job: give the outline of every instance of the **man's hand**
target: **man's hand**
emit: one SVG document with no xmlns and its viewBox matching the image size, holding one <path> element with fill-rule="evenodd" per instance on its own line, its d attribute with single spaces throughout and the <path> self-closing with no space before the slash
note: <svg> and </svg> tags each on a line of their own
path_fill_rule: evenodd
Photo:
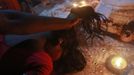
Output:
<svg viewBox="0 0 134 75">
<path fill-rule="evenodd" d="M 79 24 L 81 20 L 82 19 L 79 18 L 71 20 L 69 24 L 67 24 L 67 28 L 71 28 Z"/>
</svg>

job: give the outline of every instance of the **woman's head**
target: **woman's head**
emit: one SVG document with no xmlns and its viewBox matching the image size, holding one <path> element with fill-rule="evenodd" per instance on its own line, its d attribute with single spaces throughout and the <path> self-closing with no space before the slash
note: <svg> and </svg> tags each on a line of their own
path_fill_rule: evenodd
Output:
<svg viewBox="0 0 134 75">
<path fill-rule="evenodd" d="M 52 31 L 50 35 L 46 37 L 46 42 L 44 48 L 45 51 L 52 57 L 53 61 L 54 61 L 58 60 L 61 56 L 63 51 L 61 45 L 63 41 L 62 37 L 60 36 L 63 34 L 57 34 L 57 31 L 53 31 L 53 33 Z"/>
<path fill-rule="evenodd" d="M 53 31 L 49 37 L 47 37 L 47 41 L 45 45 L 45 49 L 51 56 L 54 61 L 54 68 L 55 72 L 59 75 L 63 75 L 63 74 L 75 72 L 80 71 L 85 67 L 86 63 L 86 61 L 81 51 L 79 50 L 78 49 L 78 45 L 79 47 L 78 42 L 76 36 L 75 30 L 73 28 L 68 30 Z M 76 62 L 71 62 L 74 61 Z"/>
<path fill-rule="evenodd" d="M 47 42 L 52 44 L 51 46 L 53 45 L 54 50 L 51 50 L 53 53 L 55 49 L 56 50 L 57 45 L 58 47 L 59 48 L 61 53 L 60 55 L 61 56 L 57 58 L 59 59 L 55 61 L 54 64 L 54 69 L 58 75 L 63 75 L 63 74 L 75 72 L 80 71 L 85 67 L 86 63 L 86 61 L 81 51 L 79 50 L 78 49 L 79 46 L 78 43 L 75 32 L 76 31 L 72 28 L 73 29 L 66 30 L 56 31 L 52 32 L 52 34 L 51 38 L 48 38 L 49 41 Z M 76 62 L 71 62 L 74 61 Z"/>
</svg>

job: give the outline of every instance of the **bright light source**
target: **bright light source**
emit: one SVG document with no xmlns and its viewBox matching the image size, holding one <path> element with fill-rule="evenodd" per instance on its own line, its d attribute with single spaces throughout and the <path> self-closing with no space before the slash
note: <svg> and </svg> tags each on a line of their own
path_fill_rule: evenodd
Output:
<svg viewBox="0 0 134 75">
<path fill-rule="evenodd" d="M 73 3 L 73 7 L 83 7 L 89 5 L 86 3 L 87 2 L 83 0 L 83 1 Z"/>
<path fill-rule="evenodd" d="M 87 5 L 86 1 L 81 1 L 80 4 L 81 4 L 80 7 L 87 6 Z"/>
<path fill-rule="evenodd" d="M 79 2 L 83 5 L 85 5 L 87 3 L 84 1 Z"/>
<path fill-rule="evenodd" d="M 78 7 L 78 5 L 79 4 L 75 3 L 74 2 L 73 7 Z"/>
<path fill-rule="evenodd" d="M 111 63 L 114 68 L 118 69 L 122 70 L 120 69 L 125 69 L 127 66 L 127 61 L 123 58 L 119 56 L 116 56 L 111 59 Z"/>
</svg>

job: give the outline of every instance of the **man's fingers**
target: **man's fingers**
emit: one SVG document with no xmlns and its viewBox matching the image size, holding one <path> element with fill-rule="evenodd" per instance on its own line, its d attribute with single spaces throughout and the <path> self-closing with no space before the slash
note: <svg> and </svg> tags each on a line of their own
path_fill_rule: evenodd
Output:
<svg viewBox="0 0 134 75">
<path fill-rule="evenodd" d="M 74 26 L 78 24 L 79 22 L 80 24 L 81 19 L 79 18 L 75 19 L 72 21 L 72 26 Z"/>
<path fill-rule="evenodd" d="M 78 18 L 75 23 L 76 24 L 80 23 L 81 20 L 82 19 Z"/>
</svg>

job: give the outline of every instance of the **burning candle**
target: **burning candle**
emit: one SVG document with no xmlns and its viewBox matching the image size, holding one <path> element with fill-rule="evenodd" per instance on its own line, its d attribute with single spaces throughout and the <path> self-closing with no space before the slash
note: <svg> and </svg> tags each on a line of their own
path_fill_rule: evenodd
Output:
<svg viewBox="0 0 134 75">
<path fill-rule="evenodd" d="M 121 74 L 127 69 L 128 65 L 127 61 L 122 57 L 117 55 L 112 55 L 114 56 L 111 56 L 107 59 L 106 64 L 107 69 L 114 73 L 119 74 Z"/>
<path fill-rule="evenodd" d="M 112 58 L 111 61 L 112 66 L 117 69 L 125 69 L 127 67 L 127 63 L 125 59 L 119 56 L 116 56 Z"/>
</svg>

